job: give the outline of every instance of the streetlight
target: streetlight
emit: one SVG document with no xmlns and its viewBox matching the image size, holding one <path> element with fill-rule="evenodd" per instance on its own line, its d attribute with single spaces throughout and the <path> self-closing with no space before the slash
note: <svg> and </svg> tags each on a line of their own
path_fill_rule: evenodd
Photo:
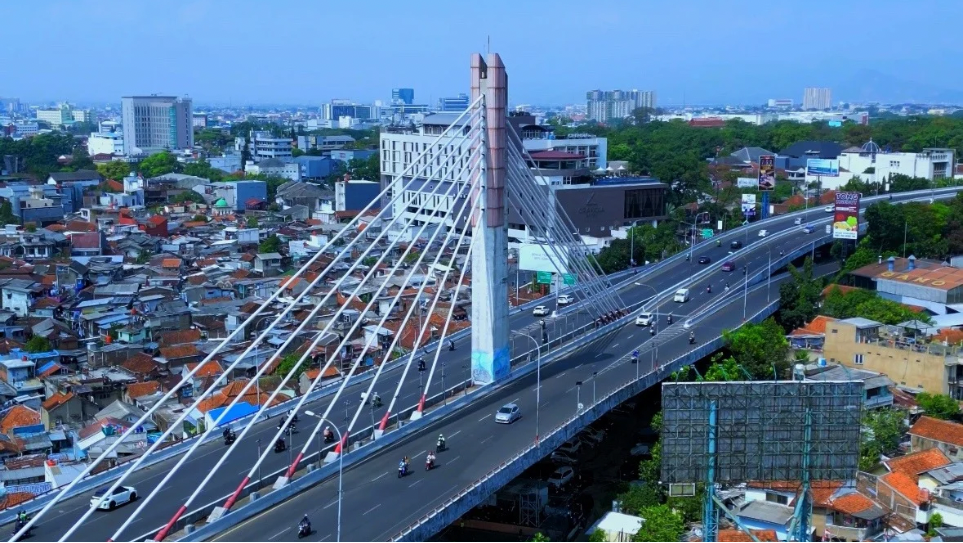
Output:
<svg viewBox="0 0 963 543">
<path fill-rule="evenodd" d="M 532 336 L 521 332 L 513 331 L 513 334 L 529 338 L 534 344 L 536 348 L 537 357 L 536 362 L 536 377 L 537 381 L 536 388 L 536 419 L 535 436 L 536 444 L 540 447 L 539 425 L 540 405 L 540 368 L 541 354 L 539 342 Z"/>
<path fill-rule="evenodd" d="M 633 268 L 635 266 L 634 251 L 634 229 L 639 221 L 637 219 L 631 223 L 633 225 L 629 228 L 630 246 L 630 264 Z"/>
<path fill-rule="evenodd" d="M 597 404 L 596 389 L 596 384 L 598 372 L 597 371 L 593 371 L 593 406 L 596 402 Z"/>
<path fill-rule="evenodd" d="M 315 417 L 319 419 L 318 428 L 320 429 L 321 424 L 326 422 L 332 426 L 337 433 L 342 450 L 339 454 L 339 466 L 338 501 L 337 524 L 337 530 L 336 541 L 341 542 L 341 527 L 342 507 L 343 459 L 345 451 L 346 443 L 344 443 L 342 434 L 339 428 L 332 422 L 327 419 L 316 414 L 312 411 L 307 410 L 304 413 L 309 416 Z M 320 445 L 321 442 L 319 438 L 319 469 L 322 461 L 321 456 L 323 451 Z"/>
<path fill-rule="evenodd" d="M 443 405 L 447 405 L 447 390 L 445 382 L 446 372 L 446 361 L 442 359 L 442 366 L 443 400 Z"/>
<path fill-rule="evenodd" d="M 258 468 L 258 491 L 262 486 L 261 465 L 259 463 Z M 257 438 L 256 443 L 257 441 L 258 457 L 259 459 L 261 456 L 261 438 Z"/>
<path fill-rule="evenodd" d="M 695 215 L 694 220 L 692 224 L 692 230 L 690 244 L 690 262 L 694 255 L 695 237 L 695 233 L 696 227 L 698 223 L 699 217 L 704 214 L 708 215 L 708 212 L 704 211 L 705 212 L 699 212 Z"/>
<path fill-rule="evenodd" d="M 576 383 L 577 395 L 577 413 L 581 412 L 580 391 L 580 389 L 582 385 L 582 381 L 577 381 Z"/>
</svg>

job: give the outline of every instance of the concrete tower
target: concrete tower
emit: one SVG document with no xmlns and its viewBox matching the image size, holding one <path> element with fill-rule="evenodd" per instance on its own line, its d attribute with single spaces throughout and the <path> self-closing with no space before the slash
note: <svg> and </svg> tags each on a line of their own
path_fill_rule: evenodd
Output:
<svg viewBox="0 0 963 543">
<path fill-rule="evenodd" d="M 484 161 L 479 169 L 480 184 L 473 197 L 483 199 L 473 222 L 473 236 L 477 237 L 472 255 L 472 378 L 475 383 L 484 384 L 499 380 L 507 376 L 510 370 L 507 252 L 506 134 L 507 112 L 507 74 L 499 54 L 490 53 L 486 62 L 479 53 L 472 56 L 472 102 L 484 94 L 486 127 L 475 156 Z"/>
</svg>

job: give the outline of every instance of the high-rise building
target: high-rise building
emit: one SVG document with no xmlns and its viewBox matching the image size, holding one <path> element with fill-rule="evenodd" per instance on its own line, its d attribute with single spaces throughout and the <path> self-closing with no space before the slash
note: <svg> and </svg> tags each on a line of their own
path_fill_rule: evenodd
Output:
<svg viewBox="0 0 963 543">
<path fill-rule="evenodd" d="M 414 103 L 414 89 L 410 88 L 394 88 L 392 91 L 392 102 L 397 103 L 402 103 L 406 105 L 410 105 Z"/>
<path fill-rule="evenodd" d="M 655 109 L 656 105 L 656 96 L 654 91 L 641 91 L 637 90 L 627 91 L 616 90 L 610 91 L 593 90 L 586 93 L 587 105 L 587 115 L 589 119 L 601 122 L 629 117 L 633 111 L 639 108 Z"/>
<path fill-rule="evenodd" d="M 828 88 L 817 88 L 813 87 L 804 89 L 803 104 L 803 109 L 808 110 L 823 110 L 831 108 L 831 90 Z"/>
<path fill-rule="evenodd" d="M 122 97 L 122 116 L 124 139 L 124 151 L 126 155 L 149 154 L 167 150 L 189 149 L 193 147 L 193 124 L 192 101 L 189 97 L 180 98 L 172 96 L 149 95 L 151 96 L 132 96 Z"/>
<path fill-rule="evenodd" d="M 462 93 L 455 97 L 443 97 L 438 100 L 438 110 L 442 112 L 461 112 L 467 110 L 470 104 L 469 95 Z"/>
</svg>

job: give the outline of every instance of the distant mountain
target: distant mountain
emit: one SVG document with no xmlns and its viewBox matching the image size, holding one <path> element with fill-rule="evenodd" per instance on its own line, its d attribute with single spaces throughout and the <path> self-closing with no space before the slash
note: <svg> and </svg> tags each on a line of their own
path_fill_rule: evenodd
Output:
<svg viewBox="0 0 963 543">
<path fill-rule="evenodd" d="M 930 85 L 912 82 L 892 75 L 873 70 L 866 69 L 857 72 L 831 86 L 833 103 L 841 101 L 858 102 L 905 103 L 909 102 L 933 104 L 937 103 L 952 104 L 963 104 L 963 91 L 946 89 Z"/>
</svg>

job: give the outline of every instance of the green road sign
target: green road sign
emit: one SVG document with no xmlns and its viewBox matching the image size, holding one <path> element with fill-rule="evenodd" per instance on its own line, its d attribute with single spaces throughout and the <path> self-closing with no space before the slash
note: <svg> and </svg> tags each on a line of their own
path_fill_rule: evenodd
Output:
<svg viewBox="0 0 963 543">
<path fill-rule="evenodd" d="M 708 239 L 712 238 L 714 235 L 714 231 L 711 229 L 702 229 L 701 231 L 703 238 Z"/>
<path fill-rule="evenodd" d="M 552 284 L 552 272 L 545 272 L 539 271 L 536 275 L 536 280 L 538 284 Z"/>
<path fill-rule="evenodd" d="M 563 274 L 563 283 L 566 285 L 575 285 L 576 283 L 576 276 L 573 274 Z"/>
</svg>

